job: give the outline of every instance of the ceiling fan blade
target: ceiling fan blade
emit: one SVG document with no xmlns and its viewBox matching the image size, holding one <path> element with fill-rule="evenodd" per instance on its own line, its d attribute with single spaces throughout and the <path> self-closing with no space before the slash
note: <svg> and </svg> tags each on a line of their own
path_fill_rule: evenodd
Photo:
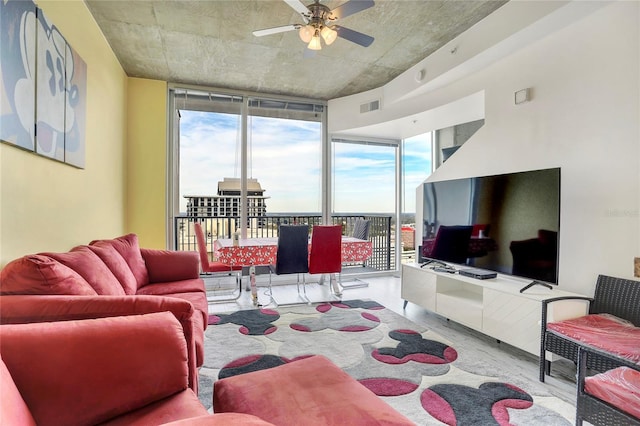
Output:
<svg viewBox="0 0 640 426">
<path fill-rule="evenodd" d="M 279 33 L 294 30 L 298 28 L 298 26 L 294 24 L 295 25 L 289 25 L 259 30 L 253 31 L 253 35 L 258 37 Z"/>
<path fill-rule="evenodd" d="M 309 9 L 302 3 L 298 0 L 282 0 L 285 2 L 298 13 L 301 14 L 306 24 L 308 21 L 307 16 L 304 16 L 309 14 Z"/>
<path fill-rule="evenodd" d="M 367 35 L 354 30 L 336 25 L 337 26 L 332 27 L 338 34 L 338 36 L 364 47 L 368 47 L 373 43 L 374 39 L 373 37 Z"/>
<path fill-rule="evenodd" d="M 342 19 L 346 17 L 364 10 L 374 6 L 374 0 L 351 0 L 337 7 L 330 12 L 333 19 Z"/>
</svg>

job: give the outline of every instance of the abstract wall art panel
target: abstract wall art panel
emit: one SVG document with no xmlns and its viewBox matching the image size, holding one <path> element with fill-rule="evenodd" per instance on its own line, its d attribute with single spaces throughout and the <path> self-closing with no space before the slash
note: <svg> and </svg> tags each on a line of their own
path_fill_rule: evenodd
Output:
<svg viewBox="0 0 640 426">
<path fill-rule="evenodd" d="M 80 56 L 71 46 L 67 45 L 66 59 L 67 73 L 67 77 L 65 111 L 65 140 L 64 161 L 69 164 L 83 169 L 85 165 L 85 144 L 87 77 L 87 66 Z"/>
<path fill-rule="evenodd" d="M 55 26 L 50 23 L 41 9 L 37 9 L 37 49 L 36 112 L 36 153 L 64 162 L 64 153 L 66 90 L 66 70 L 65 59 L 67 42 Z"/>
<path fill-rule="evenodd" d="M 0 0 L 1 23 L 0 28 L 0 50 L 2 57 L 0 72 L 1 81 L 0 104 L 0 140 L 58 161 L 62 161 L 75 167 L 85 168 L 85 145 L 87 66 L 81 57 L 68 43 L 60 31 L 31 0 Z"/>
<path fill-rule="evenodd" d="M 36 66 L 36 5 L 30 1 L 4 1 L 0 2 L 0 50 L 1 54 L 0 69 L 0 140 L 27 150 L 34 151 L 34 137 Z"/>
</svg>

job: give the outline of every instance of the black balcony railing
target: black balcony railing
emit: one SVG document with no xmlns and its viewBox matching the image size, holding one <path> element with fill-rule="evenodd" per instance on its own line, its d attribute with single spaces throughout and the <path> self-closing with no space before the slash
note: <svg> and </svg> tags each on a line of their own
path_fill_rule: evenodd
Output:
<svg viewBox="0 0 640 426">
<path fill-rule="evenodd" d="M 395 257 L 393 253 L 392 232 L 392 220 L 391 216 L 371 214 L 349 215 L 337 215 L 331 215 L 331 223 L 342 225 L 344 235 L 351 236 L 356 218 L 364 218 L 370 220 L 369 239 L 372 243 L 373 249 L 372 256 L 365 262 L 365 266 L 373 270 L 382 271 L 396 270 Z M 175 228 L 174 243 L 177 250 L 197 251 L 197 246 L 193 223 L 198 221 L 205 231 L 209 254 L 213 252 L 213 242 L 220 238 L 231 238 L 241 222 L 239 217 L 187 216 L 177 216 L 175 220 Z M 279 224 L 307 224 L 311 226 L 322 224 L 322 217 L 318 214 L 276 214 L 265 216 L 252 216 L 247 218 L 247 238 L 254 238 L 277 237 Z"/>
</svg>

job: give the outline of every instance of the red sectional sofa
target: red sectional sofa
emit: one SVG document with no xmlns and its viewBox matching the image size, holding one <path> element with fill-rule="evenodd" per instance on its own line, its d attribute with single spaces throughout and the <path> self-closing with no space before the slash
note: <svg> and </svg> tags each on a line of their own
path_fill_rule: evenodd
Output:
<svg viewBox="0 0 640 426">
<path fill-rule="evenodd" d="M 65 253 L 42 253 L 24 256 L 9 263 L 0 272 L 0 324 L 30 323 L 72 320 L 140 314 L 167 311 L 171 312 L 180 323 L 187 347 L 189 372 L 189 386 L 197 393 L 198 369 L 203 363 L 203 343 L 208 315 L 208 304 L 203 280 L 199 277 L 199 260 L 197 252 L 187 252 L 141 249 L 136 234 L 129 234 L 118 238 L 92 241 L 89 245 L 78 246 Z"/>
<path fill-rule="evenodd" d="M 256 417 L 237 413 L 210 415 L 188 384 L 187 346 L 180 323 L 170 312 L 72 321 L 0 325 L 0 387 L 2 394 L 0 401 L 0 424 L 21 426 L 94 425 L 112 426 L 161 425 L 169 422 L 173 425 L 270 425 Z"/>
</svg>

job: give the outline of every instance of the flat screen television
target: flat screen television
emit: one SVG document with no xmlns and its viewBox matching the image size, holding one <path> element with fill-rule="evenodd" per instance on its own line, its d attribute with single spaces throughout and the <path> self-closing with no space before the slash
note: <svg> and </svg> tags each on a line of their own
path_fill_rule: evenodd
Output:
<svg viewBox="0 0 640 426">
<path fill-rule="evenodd" d="M 428 182 L 422 184 L 423 197 L 421 261 L 434 260 L 469 266 L 554 284 L 558 281 L 559 230 L 560 222 L 560 168 L 553 168 L 487 176 Z"/>
</svg>

